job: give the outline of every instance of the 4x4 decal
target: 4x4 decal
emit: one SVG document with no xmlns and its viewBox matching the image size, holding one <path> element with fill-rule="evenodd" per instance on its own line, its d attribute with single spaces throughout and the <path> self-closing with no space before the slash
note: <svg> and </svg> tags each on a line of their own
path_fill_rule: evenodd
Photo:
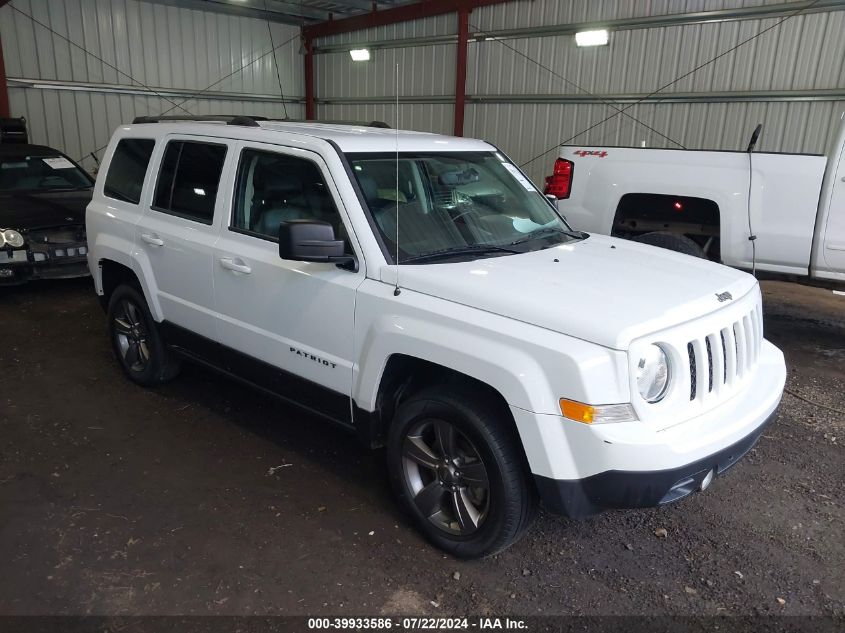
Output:
<svg viewBox="0 0 845 633">
<path fill-rule="evenodd" d="M 577 150 L 573 153 L 580 157 L 593 156 L 597 156 L 600 158 L 605 158 L 609 153 L 605 150 Z"/>
</svg>

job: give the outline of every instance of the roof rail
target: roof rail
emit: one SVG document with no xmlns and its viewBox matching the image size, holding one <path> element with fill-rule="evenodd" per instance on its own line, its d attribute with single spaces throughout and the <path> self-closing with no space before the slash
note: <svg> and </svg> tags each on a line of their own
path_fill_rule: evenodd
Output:
<svg viewBox="0 0 845 633">
<path fill-rule="evenodd" d="M 262 116 L 232 115 L 168 115 L 164 116 L 140 116 L 135 118 L 132 124 L 189 121 L 206 122 L 221 122 L 230 125 L 236 125 L 256 127 L 259 121 L 269 121 L 287 123 L 315 123 L 358 126 L 389 129 L 390 127 L 387 123 L 375 120 L 366 122 L 362 121 L 336 120 L 328 120 L 284 119 L 273 119 Z"/>
<path fill-rule="evenodd" d="M 185 115 L 173 115 L 169 116 L 140 116 L 135 118 L 132 123 L 137 124 L 184 121 L 185 122 L 195 121 L 200 122 L 221 122 L 231 125 L 237 125 L 255 127 L 259 126 L 257 121 L 267 120 L 266 117 L 257 116 L 235 115 L 199 115 L 195 116 Z"/>
<path fill-rule="evenodd" d="M 292 119 L 291 118 L 283 119 L 268 118 L 263 120 L 286 123 L 305 123 L 324 124 L 345 125 L 366 127 L 383 128 L 389 129 L 390 125 L 384 122 L 375 120 L 371 121 L 334 120 Z"/>
</svg>

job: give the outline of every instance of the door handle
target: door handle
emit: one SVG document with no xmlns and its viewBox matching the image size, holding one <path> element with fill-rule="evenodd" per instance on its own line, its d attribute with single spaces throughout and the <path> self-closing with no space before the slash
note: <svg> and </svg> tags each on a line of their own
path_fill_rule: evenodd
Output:
<svg viewBox="0 0 845 633">
<path fill-rule="evenodd" d="M 225 269 L 244 274 L 251 274 L 251 268 L 247 265 L 241 262 L 239 262 L 231 258 L 222 258 L 218 261 L 220 261 L 221 266 Z"/>
<path fill-rule="evenodd" d="M 148 234 L 142 234 L 141 237 L 144 242 L 150 245 L 157 247 L 163 246 L 164 244 L 163 240 L 154 235 Z"/>
</svg>

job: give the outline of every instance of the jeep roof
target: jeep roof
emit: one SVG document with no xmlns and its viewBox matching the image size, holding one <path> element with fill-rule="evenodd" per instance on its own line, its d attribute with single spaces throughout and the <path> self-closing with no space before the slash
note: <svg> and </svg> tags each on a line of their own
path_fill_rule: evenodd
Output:
<svg viewBox="0 0 845 633">
<path fill-rule="evenodd" d="M 274 142 L 287 138 L 291 135 L 304 136 L 324 140 L 334 144 L 343 152 L 431 151 L 497 151 L 495 147 L 480 140 L 429 133 L 359 125 L 290 121 L 262 121 L 244 117 L 250 124 L 246 125 L 220 120 L 181 121 L 165 120 L 158 122 L 144 122 L 122 127 L 127 132 L 152 127 L 171 133 L 208 135 L 256 141 Z"/>
</svg>

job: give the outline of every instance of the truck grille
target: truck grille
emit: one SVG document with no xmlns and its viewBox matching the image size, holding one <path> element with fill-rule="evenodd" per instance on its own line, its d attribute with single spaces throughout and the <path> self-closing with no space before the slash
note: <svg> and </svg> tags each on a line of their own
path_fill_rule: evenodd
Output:
<svg viewBox="0 0 845 633">
<path fill-rule="evenodd" d="M 737 320 L 727 324 L 719 330 L 694 339 L 686 344 L 689 362 L 690 387 L 689 400 L 693 401 L 706 399 L 726 388 L 736 385 L 751 373 L 758 361 L 763 335 L 761 308 L 758 303 L 754 308 Z"/>
</svg>

